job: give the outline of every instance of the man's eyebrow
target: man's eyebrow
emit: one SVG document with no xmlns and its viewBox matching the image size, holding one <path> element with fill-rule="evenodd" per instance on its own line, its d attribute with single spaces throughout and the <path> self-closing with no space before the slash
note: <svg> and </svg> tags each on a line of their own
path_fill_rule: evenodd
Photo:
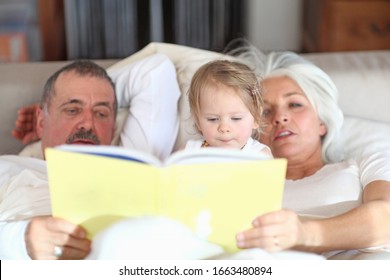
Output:
<svg viewBox="0 0 390 280">
<path fill-rule="evenodd" d="M 78 104 L 82 105 L 83 103 L 81 100 L 77 99 L 71 99 L 69 100 L 68 100 L 61 104 L 60 107 L 63 107 L 69 104 Z"/>
<path fill-rule="evenodd" d="M 93 105 L 95 106 L 93 107 L 98 106 L 104 106 L 111 107 L 111 106 L 110 102 L 99 102 Z"/>
<path fill-rule="evenodd" d="M 67 101 L 60 105 L 60 107 L 63 107 L 67 105 L 72 104 L 83 105 L 84 103 L 84 102 L 78 99 L 71 99 Z M 93 107 L 102 106 L 111 108 L 110 102 L 102 101 L 103 102 L 98 102 L 93 105 Z"/>
</svg>

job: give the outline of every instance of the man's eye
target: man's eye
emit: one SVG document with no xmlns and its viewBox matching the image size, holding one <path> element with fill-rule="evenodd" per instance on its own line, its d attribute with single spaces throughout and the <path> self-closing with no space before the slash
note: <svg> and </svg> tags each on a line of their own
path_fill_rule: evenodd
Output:
<svg viewBox="0 0 390 280">
<path fill-rule="evenodd" d="M 66 114 L 71 115 L 76 115 L 79 111 L 79 109 L 77 108 L 66 108 L 65 111 Z"/>
<path fill-rule="evenodd" d="M 99 111 L 95 112 L 95 115 L 99 118 L 108 118 L 109 114 L 106 112 L 102 111 Z"/>
</svg>

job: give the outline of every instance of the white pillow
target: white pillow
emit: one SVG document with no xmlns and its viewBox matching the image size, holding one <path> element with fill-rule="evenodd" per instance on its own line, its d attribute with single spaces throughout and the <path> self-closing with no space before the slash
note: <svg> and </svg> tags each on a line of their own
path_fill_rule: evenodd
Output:
<svg viewBox="0 0 390 280">
<path fill-rule="evenodd" d="M 195 236 L 190 229 L 178 222 L 164 217 L 155 217 L 145 216 L 141 217 L 124 219 L 115 223 L 106 229 L 98 233 L 93 241 L 92 251 L 86 259 L 95 259 L 112 260 L 119 259 L 152 260 L 161 259 L 168 260 L 189 259 L 193 260 L 198 259 L 206 259 L 223 253 L 223 248 L 215 244 L 210 243 Z"/>
<path fill-rule="evenodd" d="M 390 124 L 385 122 L 374 121 L 356 117 L 346 116 L 344 122 L 342 129 L 342 133 L 344 138 L 344 149 L 346 158 L 358 156 L 365 154 L 371 154 L 377 151 L 390 150 Z"/>
<path fill-rule="evenodd" d="M 390 115 L 388 112 L 388 104 L 390 104 L 390 96 L 389 92 L 390 84 L 390 50 L 385 51 L 344 52 L 336 53 L 318 53 L 304 54 L 303 56 L 313 62 L 327 73 L 332 79 L 336 85 L 339 91 L 339 104 L 345 115 L 374 120 L 390 122 Z"/>
</svg>

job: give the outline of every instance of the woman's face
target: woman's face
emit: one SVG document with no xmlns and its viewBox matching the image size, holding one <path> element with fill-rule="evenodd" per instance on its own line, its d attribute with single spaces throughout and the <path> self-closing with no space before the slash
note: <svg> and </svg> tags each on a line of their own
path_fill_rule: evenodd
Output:
<svg viewBox="0 0 390 280">
<path fill-rule="evenodd" d="M 260 137 L 260 141 L 270 147 L 274 156 L 286 158 L 289 160 L 289 164 L 294 162 L 303 163 L 314 157 L 321 159 L 321 136 L 326 135 L 326 128 L 319 119 L 313 107 L 300 87 L 291 79 L 287 77 L 274 77 L 263 80 L 264 96 L 264 116 L 266 124 L 264 131 Z"/>
</svg>

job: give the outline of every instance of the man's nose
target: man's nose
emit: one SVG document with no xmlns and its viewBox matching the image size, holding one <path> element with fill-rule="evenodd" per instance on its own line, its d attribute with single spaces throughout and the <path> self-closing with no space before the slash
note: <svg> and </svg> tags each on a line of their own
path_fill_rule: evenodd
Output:
<svg viewBox="0 0 390 280">
<path fill-rule="evenodd" d="M 94 119 L 92 113 L 86 112 L 81 115 L 80 114 L 80 119 L 78 123 L 78 127 L 76 128 L 81 129 L 89 130 L 92 129 L 94 126 Z"/>
</svg>

